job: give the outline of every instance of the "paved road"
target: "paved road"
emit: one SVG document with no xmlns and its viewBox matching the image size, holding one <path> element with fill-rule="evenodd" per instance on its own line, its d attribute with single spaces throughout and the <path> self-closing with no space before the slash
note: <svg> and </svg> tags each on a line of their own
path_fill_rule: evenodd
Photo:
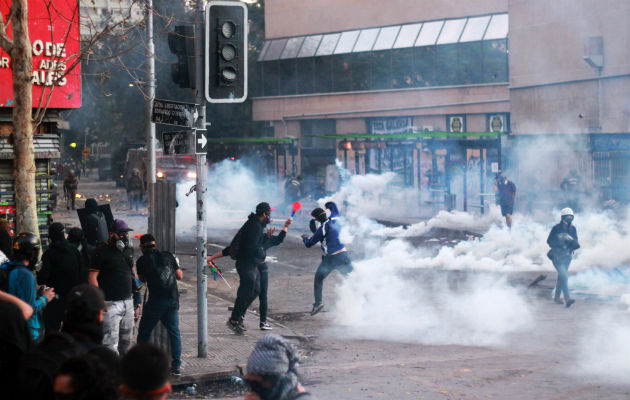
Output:
<svg viewBox="0 0 630 400">
<path fill-rule="evenodd" d="M 319 258 L 319 249 L 305 249 L 298 239 L 306 227 L 303 222 L 293 227 L 285 243 L 270 251 L 270 317 L 278 333 L 296 332 L 307 337 L 310 341 L 294 341 L 300 348 L 304 384 L 320 399 L 610 399 L 628 399 L 630 395 L 630 374 L 616 362 L 616 354 L 628 358 L 628 347 L 615 347 L 621 342 L 628 343 L 627 329 L 619 333 L 618 326 L 630 326 L 628 311 L 617 299 L 577 296 L 578 301 L 570 310 L 552 303 L 549 298 L 554 273 L 547 271 L 508 274 L 500 287 L 492 286 L 498 276 L 491 277 L 488 286 L 470 295 L 459 297 L 458 293 L 466 293 L 471 285 L 480 287 L 478 274 L 458 271 L 401 270 L 397 280 L 370 270 L 371 289 L 348 296 L 348 290 L 338 290 L 343 279 L 335 272 L 325 282 L 324 291 L 325 311 L 313 317 L 308 314 L 312 304 L 312 280 Z M 224 258 L 218 261 L 234 290 L 209 280 L 209 292 L 217 298 L 216 311 L 222 322 L 235 295 L 237 280 L 232 261 Z M 209 231 L 210 253 L 231 240 L 234 231 Z M 393 298 L 383 298 L 375 303 L 373 294 L 402 281 L 404 293 L 386 292 Z M 220 326 L 210 330 L 235 347 L 241 339 L 227 337 Z M 527 291 L 526 286 L 541 272 L 549 277 L 537 287 Z M 232 363 L 246 363 L 246 350 L 239 353 Z M 191 251 L 190 244 L 183 240 L 179 242 L 183 253 Z M 255 316 L 248 315 L 248 324 L 255 324 Z M 188 288 L 194 289 L 194 281 L 187 280 Z M 213 398 L 235 398 L 224 394 Z M 193 294 L 184 297 L 194 302 Z M 524 307 L 529 313 L 519 314 Z M 354 320 L 362 312 L 366 316 Z M 242 345 L 251 346 L 251 339 Z M 501 292 L 507 286 L 509 293 Z"/>
</svg>

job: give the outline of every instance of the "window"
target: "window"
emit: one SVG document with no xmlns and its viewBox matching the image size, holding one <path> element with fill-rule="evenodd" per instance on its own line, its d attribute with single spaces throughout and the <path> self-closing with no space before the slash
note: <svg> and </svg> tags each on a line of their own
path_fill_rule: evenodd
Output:
<svg viewBox="0 0 630 400">
<path fill-rule="evenodd" d="M 417 24 L 403 25 L 400 30 L 399 34 L 393 47 L 396 48 L 404 48 L 413 46 L 420 31 L 421 25 L 423 24 L 419 23 Z"/>
<path fill-rule="evenodd" d="M 263 92 L 264 96 L 275 96 L 279 94 L 278 85 L 279 62 L 274 61 L 272 62 L 267 62 L 263 63 Z"/>
<path fill-rule="evenodd" d="M 295 37 L 297 38 L 292 38 L 288 40 L 284 49 L 280 57 L 282 59 L 295 58 L 304 40 L 304 37 Z"/>
<path fill-rule="evenodd" d="M 436 57 L 436 68 L 438 68 L 439 73 L 435 74 L 437 85 L 453 85 L 457 83 L 457 68 L 458 59 L 457 44 L 450 44 L 448 45 L 436 46 L 437 50 Z"/>
<path fill-rule="evenodd" d="M 391 52 L 387 51 L 371 52 L 372 61 L 370 89 L 387 89 L 391 88 Z"/>
<path fill-rule="evenodd" d="M 418 87 L 433 86 L 437 84 L 435 77 L 435 68 L 437 57 L 436 46 L 428 46 L 426 47 L 419 47 L 414 49 L 414 74 L 413 78 L 414 86 Z"/>
<path fill-rule="evenodd" d="M 461 43 L 457 45 L 458 49 L 457 62 L 457 75 L 456 84 L 475 84 L 483 82 L 482 46 L 481 42 L 473 42 L 469 43 Z"/>
<path fill-rule="evenodd" d="M 342 33 L 340 38 L 334 51 L 334 54 L 339 54 L 348 53 L 352 52 L 353 47 L 354 47 L 360 32 L 358 29 L 354 31 L 347 31 Z"/>
<path fill-rule="evenodd" d="M 314 75 L 315 71 L 314 66 L 314 60 L 313 56 L 308 58 L 299 58 L 296 60 L 297 68 L 297 92 L 305 94 L 314 93 Z"/>
<path fill-rule="evenodd" d="M 392 27 L 387 27 L 381 28 L 380 32 L 372 49 L 373 51 L 391 49 L 397 36 L 401 26 L 394 26 Z"/>
<path fill-rule="evenodd" d="M 482 42 L 483 48 L 483 67 L 484 75 L 482 81 L 485 82 L 508 82 L 508 69 L 507 46 L 507 40 L 503 39 L 502 40 L 486 41 Z"/>
<path fill-rule="evenodd" d="M 277 40 L 273 40 L 270 45 L 266 53 L 264 61 L 278 60 L 287 42 L 287 39 L 279 39 Z"/>
<path fill-rule="evenodd" d="M 353 52 L 359 52 L 368 51 L 372 50 L 372 48 L 379 32 L 380 28 L 374 28 L 372 29 L 368 29 L 362 30 L 354 47 Z"/>
<path fill-rule="evenodd" d="M 417 40 L 415 44 L 417 46 L 425 46 L 434 45 L 441 30 L 443 25 L 444 21 L 434 21 L 430 22 L 424 23 L 421 30 Z"/>
<path fill-rule="evenodd" d="M 314 91 L 317 93 L 326 93 L 331 91 L 332 87 L 332 57 L 315 57 L 314 60 L 315 65 L 314 68 L 315 81 L 314 84 Z"/>
<path fill-rule="evenodd" d="M 491 16 L 482 16 L 484 17 L 469 18 L 467 23 L 461 36 L 459 41 L 462 42 L 478 41 L 482 40 L 484 34 Z"/>
<path fill-rule="evenodd" d="M 333 34 L 324 35 L 316 52 L 316 56 L 320 56 L 331 55 L 333 52 L 341 35 L 338 33 Z"/>
<path fill-rule="evenodd" d="M 352 86 L 352 80 L 351 59 L 351 55 L 338 55 L 332 57 L 332 92 L 343 92 L 350 91 Z"/>
<path fill-rule="evenodd" d="M 297 57 L 310 57 L 314 56 L 318 46 L 322 38 L 322 35 L 315 35 L 306 37 L 300 49 Z"/>
<path fill-rule="evenodd" d="M 447 44 L 459 42 L 458 41 L 466 22 L 465 17 L 464 19 L 450 20 L 445 21 L 445 22 L 439 37 L 437 40 L 437 44 Z"/>
<path fill-rule="evenodd" d="M 291 95 L 297 93 L 297 82 L 296 59 L 290 59 L 288 60 L 284 60 L 279 62 L 279 75 L 278 75 L 279 93 L 281 95 Z"/>
<path fill-rule="evenodd" d="M 406 48 L 404 49 L 393 50 L 391 53 L 392 77 L 392 88 L 406 88 L 414 86 L 413 78 L 414 74 L 414 69 L 413 48 Z"/>
<path fill-rule="evenodd" d="M 484 40 L 503 39 L 507 37 L 508 31 L 508 14 L 496 14 L 498 15 L 493 15 L 484 37 Z"/>
<path fill-rule="evenodd" d="M 350 66 L 352 73 L 351 90 L 354 91 L 368 90 L 369 86 L 371 71 L 371 53 L 360 53 L 358 54 L 354 54 L 349 57 L 350 62 Z"/>
</svg>

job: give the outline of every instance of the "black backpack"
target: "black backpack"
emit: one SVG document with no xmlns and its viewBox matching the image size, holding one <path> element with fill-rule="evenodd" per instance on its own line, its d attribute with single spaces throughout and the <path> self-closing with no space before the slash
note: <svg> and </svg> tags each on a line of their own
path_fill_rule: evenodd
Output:
<svg viewBox="0 0 630 400">
<path fill-rule="evenodd" d="M 242 234 L 242 233 L 244 226 L 239 229 L 239 230 L 233 238 L 229 246 L 229 255 L 233 260 L 237 260 L 238 255 L 239 251 Z"/>
<path fill-rule="evenodd" d="M 157 281 L 161 288 L 167 290 L 172 288 L 176 283 L 175 271 L 176 263 L 175 259 L 170 253 L 162 251 L 157 252 L 151 252 L 149 255 L 153 262 L 158 279 Z"/>
</svg>

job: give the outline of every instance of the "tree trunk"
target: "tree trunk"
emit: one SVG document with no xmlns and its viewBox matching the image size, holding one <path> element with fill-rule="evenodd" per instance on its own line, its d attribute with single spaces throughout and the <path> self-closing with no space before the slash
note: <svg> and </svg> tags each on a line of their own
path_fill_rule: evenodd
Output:
<svg viewBox="0 0 630 400">
<path fill-rule="evenodd" d="M 12 24 L 13 47 L 11 53 L 14 98 L 12 139 L 14 152 L 14 170 L 17 232 L 31 232 L 39 237 L 39 230 L 36 205 L 35 170 L 32 116 L 32 50 L 28 30 L 28 15 L 27 0 L 13 0 L 12 5 L 14 16 Z"/>
</svg>

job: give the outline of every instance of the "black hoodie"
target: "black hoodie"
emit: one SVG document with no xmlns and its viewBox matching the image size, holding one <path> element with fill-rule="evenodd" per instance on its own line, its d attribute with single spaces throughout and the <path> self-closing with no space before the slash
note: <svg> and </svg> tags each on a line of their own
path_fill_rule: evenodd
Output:
<svg viewBox="0 0 630 400">
<path fill-rule="evenodd" d="M 287 232 L 281 231 L 277 236 L 269 237 L 263 233 L 265 225 L 260 221 L 260 217 L 252 212 L 245 223 L 241 228 L 240 239 L 238 246 L 237 263 L 237 267 L 249 265 L 256 266 L 264 262 L 266 257 L 266 250 L 270 247 L 279 245 L 285 238 Z"/>
<path fill-rule="evenodd" d="M 42 267 L 37 275 L 38 283 L 43 284 L 54 288 L 56 293 L 63 299 L 70 289 L 82 282 L 83 271 L 87 266 L 83 265 L 83 259 L 76 247 L 65 239 L 61 239 L 52 242 L 50 246 L 44 253 L 42 257 Z"/>
</svg>

